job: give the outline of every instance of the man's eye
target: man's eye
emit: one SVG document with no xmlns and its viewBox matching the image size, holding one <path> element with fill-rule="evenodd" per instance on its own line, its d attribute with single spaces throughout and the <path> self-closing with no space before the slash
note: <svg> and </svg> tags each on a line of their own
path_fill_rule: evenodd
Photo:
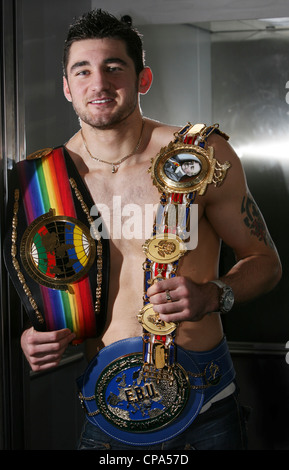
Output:
<svg viewBox="0 0 289 470">
<path fill-rule="evenodd" d="M 82 71 L 79 71 L 75 74 L 78 76 L 84 76 L 89 74 L 89 71 L 85 70 L 80 70 Z"/>
<path fill-rule="evenodd" d="M 111 72 L 116 72 L 121 71 L 121 68 L 118 66 L 110 66 L 109 68 L 108 66 L 108 71 Z"/>
</svg>

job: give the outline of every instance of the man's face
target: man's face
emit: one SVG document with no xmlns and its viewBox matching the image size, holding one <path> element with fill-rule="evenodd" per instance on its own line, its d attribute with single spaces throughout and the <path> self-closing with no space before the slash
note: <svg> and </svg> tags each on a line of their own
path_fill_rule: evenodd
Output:
<svg viewBox="0 0 289 470">
<path fill-rule="evenodd" d="M 76 113 L 82 121 L 91 126 L 104 129 L 111 127 L 120 122 L 132 114 L 137 107 L 139 82 L 137 78 L 133 61 L 127 54 L 124 41 L 106 38 L 104 39 L 90 39 L 74 42 L 71 47 L 67 67 L 67 78 L 64 78 L 64 93 L 67 99 L 72 102 Z"/>
<path fill-rule="evenodd" d="M 190 162 L 186 162 L 182 164 L 182 169 L 186 175 L 191 176 L 192 176 L 198 173 L 200 165 L 196 162 L 192 161 Z"/>
</svg>

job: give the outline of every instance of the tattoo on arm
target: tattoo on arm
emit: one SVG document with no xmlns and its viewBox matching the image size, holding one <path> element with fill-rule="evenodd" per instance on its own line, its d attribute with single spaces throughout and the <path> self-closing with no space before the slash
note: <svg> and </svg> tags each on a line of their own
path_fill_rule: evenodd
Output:
<svg viewBox="0 0 289 470">
<path fill-rule="evenodd" d="M 242 201 L 241 209 L 241 213 L 244 214 L 244 223 L 250 230 L 251 235 L 256 236 L 259 241 L 263 241 L 267 245 L 273 248 L 273 242 L 264 223 L 259 209 L 254 200 L 249 195 L 245 195 Z"/>
</svg>

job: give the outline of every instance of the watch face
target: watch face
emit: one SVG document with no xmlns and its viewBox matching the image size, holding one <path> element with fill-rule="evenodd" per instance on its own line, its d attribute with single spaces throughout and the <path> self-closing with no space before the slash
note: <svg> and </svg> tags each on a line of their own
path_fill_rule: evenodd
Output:
<svg viewBox="0 0 289 470">
<path fill-rule="evenodd" d="M 222 309 L 225 313 L 226 312 L 230 311 L 234 303 L 234 296 L 232 291 L 231 288 L 227 288 L 224 293 L 223 299 L 222 302 Z"/>
</svg>

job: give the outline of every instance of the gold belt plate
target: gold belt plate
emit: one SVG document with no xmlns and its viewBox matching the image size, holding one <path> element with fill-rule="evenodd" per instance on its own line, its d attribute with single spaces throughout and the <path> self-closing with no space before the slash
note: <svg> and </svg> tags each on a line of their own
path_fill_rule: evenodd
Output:
<svg viewBox="0 0 289 470">
<path fill-rule="evenodd" d="M 144 252 L 149 259 L 154 262 L 167 264 L 172 263 L 178 260 L 186 253 L 187 249 L 185 244 L 179 237 L 172 234 L 159 234 L 146 241 L 143 247 Z"/>
<path fill-rule="evenodd" d="M 151 376 L 143 371 L 142 354 L 135 353 L 118 359 L 109 364 L 101 373 L 95 387 L 95 398 L 97 406 L 102 416 L 110 423 L 119 428 L 128 432 L 139 433 L 149 432 L 160 429 L 173 423 L 183 410 L 188 400 L 190 393 L 190 386 L 187 374 L 177 362 L 170 373 L 159 375 L 156 370 Z"/>
<path fill-rule="evenodd" d="M 87 274 L 95 260 L 96 254 L 96 247 L 95 242 L 91 237 L 89 229 L 81 222 L 71 217 L 53 215 L 55 210 L 51 209 L 48 213 L 42 215 L 33 221 L 26 229 L 21 240 L 20 251 L 21 260 L 28 274 L 38 283 L 54 289 L 65 290 L 69 289 L 70 284 L 76 282 Z"/>
<path fill-rule="evenodd" d="M 149 170 L 154 184 L 160 192 L 171 193 L 187 193 L 196 192 L 202 196 L 205 192 L 208 184 L 212 183 L 216 186 L 220 185 L 223 181 L 227 172 L 231 165 L 227 161 L 222 164 L 214 158 L 214 149 L 210 146 L 203 148 L 197 145 L 186 144 L 180 141 L 176 142 L 170 142 L 168 146 L 161 149 L 158 155 L 152 161 Z"/>
<path fill-rule="evenodd" d="M 153 334 L 160 335 L 168 335 L 172 333 L 176 328 L 177 324 L 173 322 L 165 322 L 159 318 L 159 314 L 154 311 L 152 304 L 147 304 L 140 312 L 139 316 L 139 320 L 145 330 Z"/>
</svg>

